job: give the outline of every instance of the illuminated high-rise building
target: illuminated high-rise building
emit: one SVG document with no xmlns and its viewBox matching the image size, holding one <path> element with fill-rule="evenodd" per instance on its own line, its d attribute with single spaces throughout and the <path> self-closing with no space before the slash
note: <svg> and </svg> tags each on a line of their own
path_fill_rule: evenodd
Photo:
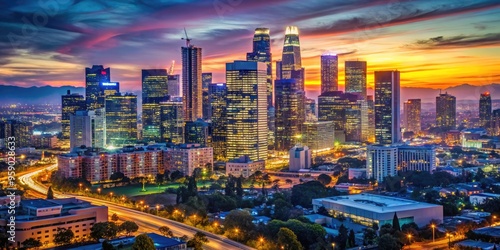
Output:
<svg viewBox="0 0 500 250">
<path fill-rule="evenodd" d="M 314 117 L 308 117 L 308 120 L 304 123 L 302 140 L 302 144 L 308 146 L 313 152 L 322 151 L 328 150 L 334 147 L 334 135 L 335 131 L 334 126 L 332 121 L 319 121 Z"/>
<path fill-rule="evenodd" d="M 168 82 L 168 75 L 166 69 L 142 69 L 142 103 L 159 103 L 163 101 L 167 101 L 169 93 Z"/>
<path fill-rule="evenodd" d="M 387 145 L 369 145 L 367 148 L 367 159 L 366 161 L 367 177 L 371 179 L 372 178 L 380 182 L 384 181 L 384 178 L 391 176 L 396 176 L 398 168 L 398 150 L 397 146 Z"/>
<path fill-rule="evenodd" d="M 322 54 L 321 57 L 321 93 L 324 93 L 338 90 L 338 56 L 334 54 Z"/>
<path fill-rule="evenodd" d="M 161 110 L 160 115 L 161 125 L 160 127 L 161 141 L 165 142 L 180 143 L 184 143 L 184 125 L 185 127 L 182 98 L 173 98 L 169 101 L 160 103 Z"/>
<path fill-rule="evenodd" d="M 301 55 L 299 37 L 299 32 L 297 26 L 288 26 L 286 28 L 283 49 L 281 67 L 281 78 L 288 79 L 292 78 L 291 73 L 294 70 L 299 70 L 302 68 L 301 59 Z"/>
<path fill-rule="evenodd" d="M 455 97 L 446 93 L 440 95 L 436 97 L 436 126 L 443 129 L 454 129 L 456 126 L 456 97 Z"/>
<path fill-rule="evenodd" d="M 202 98 L 202 49 L 191 45 L 188 40 L 186 47 L 182 47 L 182 89 L 184 117 L 185 121 L 194 121 L 199 118 L 202 118 L 203 113 Z"/>
<path fill-rule="evenodd" d="M 302 133 L 302 126 L 305 121 L 305 109 L 304 111 L 305 92 L 301 90 L 295 79 L 283 79 L 275 81 L 275 108 L 276 112 L 275 117 L 276 117 L 275 124 L 276 131 L 275 138 L 275 150 L 286 152 L 292 148 L 296 143 L 300 142 L 299 139 Z"/>
<path fill-rule="evenodd" d="M 368 142 L 373 143 L 375 142 L 375 108 L 373 95 L 368 95 L 367 98 L 368 119 L 368 123 L 366 131 L 367 131 L 366 136 L 364 140 Z"/>
<path fill-rule="evenodd" d="M 168 84 L 167 82 L 168 88 L 168 93 L 170 97 L 181 97 L 181 90 L 180 79 L 180 75 L 176 74 L 178 75 L 168 75 Z"/>
<path fill-rule="evenodd" d="M 313 99 L 306 98 L 305 103 L 305 109 L 306 117 L 308 117 L 310 115 L 316 116 L 316 101 Z"/>
<path fill-rule="evenodd" d="M 75 93 L 71 94 L 69 90 L 68 90 L 66 95 L 62 95 L 61 99 L 62 109 L 61 123 L 62 133 L 62 138 L 68 140 L 66 139 L 70 139 L 70 116 L 75 114 L 76 111 L 81 110 L 86 110 L 86 105 L 85 100 L 83 96 Z"/>
<path fill-rule="evenodd" d="M 405 102 L 404 103 L 404 112 L 403 123 L 405 131 L 410 131 L 415 133 L 416 134 L 420 132 L 421 130 L 421 99 L 410 99 Z"/>
<path fill-rule="evenodd" d="M 85 68 L 86 88 L 86 93 L 85 91 L 87 109 L 91 110 L 104 107 L 104 102 L 103 104 L 104 99 L 98 97 L 101 96 L 101 91 L 100 87 L 101 83 L 110 83 L 110 68 L 105 68 L 101 65 L 93 65 L 92 68 Z"/>
<path fill-rule="evenodd" d="M 272 71 L 272 60 L 271 47 L 270 32 L 269 28 L 256 28 L 254 33 L 253 42 L 253 48 L 252 52 L 247 53 L 247 61 L 251 61 L 264 62 L 267 67 L 267 102 L 268 107 L 273 106 L 273 94 Z"/>
<path fill-rule="evenodd" d="M 495 109 L 494 111 L 493 109 L 490 125 L 490 130 L 489 134 L 493 135 L 491 136 L 496 136 L 500 135 L 500 109 Z"/>
<path fill-rule="evenodd" d="M 201 118 L 195 121 L 189 121 L 185 123 L 185 143 L 192 144 L 199 144 L 205 147 L 212 147 L 212 131 L 211 124 L 201 119 Z"/>
<path fill-rule="evenodd" d="M 104 148 L 106 144 L 106 120 L 104 107 L 100 109 L 92 110 L 89 111 L 83 110 L 78 111 L 70 117 L 70 148 L 72 149 L 83 145 L 87 147 L 98 148 Z"/>
<path fill-rule="evenodd" d="M 212 85 L 212 73 L 202 73 L 202 99 L 203 97 L 202 104 L 202 116 L 204 120 L 206 120 L 210 119 L 211 115 L 210 110 L 211 109 L 209 101 L 209 93 L 208 89 L 210 85 L 211 83 Z"/>
<path fill-rule="evenodd" d="M 366 88 L 367 79 L 366 75 L 367 69 L 367 65 L 366 61 L 345 61 L 345 93 L 352 93 L 359 94 L 365 101 L 367 94 L 367 86 Z"/>
<path fill-rule="evenodd" d="M 375 100 L 374 104 L 375 112 L 375 135 L 376 143 L 381 144 L 391 144 L 399 142 L 401 140 L 400 121 L 400 71 L 375 71 Z"/>
<path fill-rule="evenodd" d="M 17 149 L 32 146 L 31 141 L 33 133 L 33 124 L 30 122 L 21 121 L 17 120 L 8 120 L 4 121 L 0 120 L 0 147 L 11 148 L 14 146 L 16 150 Z"/>
<path fill-rule="evenodd" d="M 127 93 L 126 94 L 116 93 L 116 94 L 107 96 L 105 101 L 106 123 L 106 146 L 121 146 L 133 144 L 137 142 L 138 135 L 137 126 L 137 96 L 133 94 Z"/>
<path fill-rule="evenodd" d="M 492 102 L 491 97 L 489 92 L 485 92 L 480 95 L 479 108 L 479 114 L 480 126 L 484 128 L 487 128 L 491 119 L 492 109 Z"/>
<path fill-rule="evenodd" d="M 261 62 L 238 61 L 226 64 L 227 104 L 227 158 L 231 160 L 247 154 L 252 161 L 263 160 L 267 160 L 268 143 L 267 104 L 267 68 L 266 64 Z"/>
<path fill-rule="evenodd" d="M 344 93 L 341 91 L 334 91 L 330 92 L 325 92 L 318 97 L 318 119 L 321 121 L 333 121 L 335 129 L 338 133 L 344 133 L 346 141 L 360 141 L 362 136 L 362 104 L 359 99 L 358 95 L 354 94 Z"/>
<path fill-rule="evenodd" d="M 212 143 L 214 159 L 222 162 L 227 161 L 226 154 L 227 140 L 226 142 L 227 132 L 227 85 L 224 83 L 216 83 L 209 86 L 209 101 L 211 106 L 211 110 L 212 134 Z"/>
<path fill-rule="evenodd" d="M 146 141 L 153 141 L 158 142 L 161 140 L 160 129 L 161 124 L 160 115 L 160 102 L 168 101 L 169 96 L 168 75 L 166 69 L 142 69 L 142 138 Z"/>
</svg>

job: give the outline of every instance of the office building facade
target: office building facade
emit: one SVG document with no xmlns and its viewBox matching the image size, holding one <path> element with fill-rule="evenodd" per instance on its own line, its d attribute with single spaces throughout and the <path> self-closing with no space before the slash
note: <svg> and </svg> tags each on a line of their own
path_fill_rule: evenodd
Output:
<svg viewBox="0 0 500 250">
<path fill-rule="evenodd" d="M 322 54 L 321 57 L 321 94 L 328 92 L 334 91 L 338 91 L 338 56 L 334 54 Z"/>
<path fill-rule="evenodd" d="M 367 178 L 373 178 L 379 182 L 383 181 L 385 177 L 392 176 L 396 176 L 398 168 L 398 149 L 396 146 L 380 145 L 369 145 L 367 148 L 367 158 L 366 162 L 367 174 Z"/>
<path fill-rule="evenodd" d="M 436 97 L 436 126 L 443 129 L 454 129 L 456 126 L 456 97 L 455 97 L 446 93 L 440 95 Z"/>
<path fill-rule="evenodd" d="M 76 113 L 70 117 L 70 148 L 78 147 L 82 146 L 97 148 L 104 148 L 106 144 L 106 120 L 104 107 L 100 109 L 93 110 L 87 111 L 84 110 L 80 111 L 76 111 Z"/>
<path fill-rule="evenodd" d="M 137 123 L 137 96 L 129 93 L 124 94 L 118 93 L 116 94 L 107 96 L 105 104 L 106 122 L 106 145 L 117 147 L 136 143 L 138 138 Z"/>
<path fill-rule="evenodd" d="M 75 93 L 71 94 L 72 93 L 68 90 L 66 95 L 62 95 L 61 100 L 62 109 L 61 122 L 62 135 L 62 139 L 70 139 L 70 116 L 75 114 L 76 111 L 81 110 L 86 110 L 86 105 L 85 100 L 83 96 Z"/>
<path fill-rule="evenodd" d="M 160 128 L 161 142 L 184 143 L 184 129 L 185 125 L 183 108 L 183 104 L 180 98 L 178 98 L 171 101 L 160 103 Z"/>
<path fill-rule="evenodd" d="M 100 87 L 102 83 L 108 83 L 111 81 L 110 74 L 110 68 L 105 68 L 101 65 L 94 65 L 90 68 L 86 68 L 85 71 L 86 86 L 85 89 L 85 97 L 86 105 L 87 109 L 91 110 L 104 107 L 104 98 L 99 98 L 101 95 L 101 91 Z"/>
<path fill-rule="evenodd" d="M 219 161 L 226 161 L 226 151 L 227 143 L 226 139 L 227 133 L 227 85 L 224 83 L 218 83 L 209 85 L 209 100 L 211 106 L 211 110 L 212 118 L 211 116 L 212 134 L 212 143 L 214 158 L 214 160 Z"/>
<path fill-rule="evenodd" d="M 267 105 L 266 87 L 267 81 L 267 66 L 263 62 L 236 61 L 235 62 L 226 64 L 227 104 L 227 159 L 234 159 L 244 155 L 248 155 L 252 161 L 263 160 L 267 159 L 268 142 Z"/>
<path fill-rule="evenodd" d="M 366 77 L 367 71 L 367 65 L 366 61 L 345 61 L 345 93 L 352 93 L 360 95 L 362 99 L 366 100 L 367 94 L 367 75 Z"/>
<path fill-rule="evenodd" d="M 275 127 L 276 131 L 275 136 L 275 150 L 282 151 L 287 151 L 291 148 L 299 141 L 296 139 L 302 135 L 302 126 L 305 121 L 305 109 L 304 111 L 305 92 L 301 90 L 295 79 L 282 79 L 275 81 L 275 108 L 276 112 L 275 117 Z"/>
<path fill-rule="evenodd" d="M 390 144 L 399 142 L 401 140 L 400 121 L 400 71 L 375 71 L 375 99 L 374 103 L 375 115 L 375 133 L 376 143 L 383 144 Z"/>
<path fill-rule="evenodd" d="M 199 118 L 202 118 L 202 57 L 202 49 L 194 46 L 188 43 L 187 47 L 182 47 L 182 94 L 183 98 L 182 102 L 184 106 L 184 119 L 187 121 L 193 121 Z"/>
<path fill-rule="evenodd" d="M 487 128 L 489 125 L 490 120 L 491 122 L 492 108 L 492 103 L 491 96 L 489 92 L 485 92 L 480 95 L 479 106 L 479 120 L 480 124 L 479 125 L 484 128 Z"/>
<path fill-rule="evenodd" d="M 421 129 L 421 99 L 410 99 L 405 102 L 404 103 L 404 111 L 403 124 L 405 132 L 410 131 L 415 133 L 416 134 L 420 133 Z"/>
</svg>

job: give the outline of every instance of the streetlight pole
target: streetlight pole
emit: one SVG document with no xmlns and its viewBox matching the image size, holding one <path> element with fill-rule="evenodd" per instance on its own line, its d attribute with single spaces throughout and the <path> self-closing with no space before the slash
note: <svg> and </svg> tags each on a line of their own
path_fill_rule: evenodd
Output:
<svg viewBox="0 0 500 250">
<path fill-rule="evenodd" d="M 432 227 L 433 235 L 433 242 L 435 242 L 435 225 L 433 224 L 430 226 Z"/>
<path fill-rule="evenodd" d="M 409 234 L 407 235 L 408 239 L 409 248 L 407 249 L 411 249 L 411 236 L 413 235 Z"/>
<path fill-rule="evenodd" d="M 448 245 L 448 249 L 451 249 L 451 234 L 447 233 L 446 236 L 448 237 L 449 241 Z"/>
</svg>

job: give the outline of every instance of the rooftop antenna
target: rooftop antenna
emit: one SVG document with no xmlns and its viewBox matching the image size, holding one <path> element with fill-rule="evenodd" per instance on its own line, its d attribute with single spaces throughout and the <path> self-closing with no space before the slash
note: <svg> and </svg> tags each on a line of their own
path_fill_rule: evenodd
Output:
<svg viewBox="0 0 500 250">
<path fill-rule="evenodd" d="M 186 40 L 186 47 L 190 47 L 191 45 L 190 43 L 191 39 L 189 39 L 186 29 L 184 28 L 185 35 L 185 39 L 184 37 L 180 39 L 185 40 Z"/>
</svg>

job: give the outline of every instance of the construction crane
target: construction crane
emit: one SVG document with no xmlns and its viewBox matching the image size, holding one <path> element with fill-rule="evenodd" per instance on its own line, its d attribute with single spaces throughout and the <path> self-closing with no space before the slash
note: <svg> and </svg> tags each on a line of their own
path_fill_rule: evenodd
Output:
<svg viewBox="0 0 500 250">
<path fill-rule="evenodd" d="M 175 60 L 172 60 L 172 63 L 169 69 L 168 74 L 169 75 L 173 75 L 174 74 L 174 70 Z"/>
<path fill-rule="evenodd" d="M 189 39 L 186 29 L 184 28 L 185 35 L 185 39 L 184 37 L 180 39 L 185 40 L 186 40 L 186 47 L 190 47 L 191 45 L 190 43 L 191 39 Z"/>
</svg>

